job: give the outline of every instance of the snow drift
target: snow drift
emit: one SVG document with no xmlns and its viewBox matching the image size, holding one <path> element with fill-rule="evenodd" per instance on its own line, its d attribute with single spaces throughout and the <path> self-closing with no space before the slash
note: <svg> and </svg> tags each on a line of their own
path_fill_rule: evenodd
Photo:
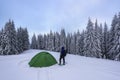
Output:
<svg viewBox="0 0 120 80">
<path fill-rule="evenodd" d="M 57 64 L 50 67 L 40 68 L 33 68 L 29 67 L 28 63 L 34 55 L 35 55 L 39 52 L 43 51 L 45 50 L 28 50 L 26 51 L 19 55 L 18 55 L 0 56 L 0 79 L 3 80 L 120 80 L 120 62 L 116 61 L 106 60 L 93 58 L 83 57 L 76 55 L 67 55 L 66 58 L 66 63 L 68 63 L 64 66 L 61 66 L 57 65 Z M 59 53 L 55 52 L 50 52 L 57 60 L 58 62 L 59 58 Z"/>
</svg>

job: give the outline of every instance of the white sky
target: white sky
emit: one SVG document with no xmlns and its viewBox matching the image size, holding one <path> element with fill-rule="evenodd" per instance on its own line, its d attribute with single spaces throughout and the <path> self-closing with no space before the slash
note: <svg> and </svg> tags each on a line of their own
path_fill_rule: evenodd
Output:
<svg viewBox="0 0 120 80">
<path fill-rule="evenodd" d="M 34 33 L 49 33 L 50 30 L 55 31 L 60 31 L 62 27 L 63 29 L 64 27 L 67 32 L 74 32 L 78 30 L 78 29 L 81 31 L 86 28 L 87 22 L 89 17 L 91 18 L 93 22 L 94 22 L 97 17 L 98 23 L 103 23 L 106 21 L 110 28 L 112 17 L 113 19 L 114 14 L 117 14 L 120 10 L 120 0 L 0 0 L 0 28 L 4 26 L 4 25 L 9 19 L 13 19 L 15 23 L 16 27 L 21 27 L 19 26 L 26 27 L 27 27 L 30 35 L 31 35 Z"/>
</svg>

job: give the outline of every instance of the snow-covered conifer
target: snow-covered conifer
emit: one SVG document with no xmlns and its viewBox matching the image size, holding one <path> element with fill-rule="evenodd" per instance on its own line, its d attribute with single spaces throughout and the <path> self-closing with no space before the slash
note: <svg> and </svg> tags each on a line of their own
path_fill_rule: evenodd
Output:
<svg viewBox="0 0 120 80">
<path fill-rule="evenodd" d="M 57 32 L 54 34 L 55 38 L 55 42 L 54 43 L 55 47 L 55 51 L 60 51 L 60 36 L 58 32 Z"/>
<path fill-rule="evenodd" d="M 66 49 L 66 34 L 64 29 L 61 29 L 60 38 L 60 47 L 64 46 Z"/>
<path fill-rule="evenodd" d="M 35 33 L 32 37 L 31 46 L 29 46 L 33 49 L 37 49 L 38 48 L 37 41 Z"/>
<path fill-rule="evenodd" d="M 3 54 L 8 55 L 14 54 L 18 54 L 17 47 L 17 40 L 16 33 L 15 26 L 13 21 L 9 20 L 10 21 L 6 23 L 5 26 L 3 34 L 4 35 L 3 38 L 4 47 L 2 47 L 2 49 L 3 51 L 2 50 Z"/>
</svg>

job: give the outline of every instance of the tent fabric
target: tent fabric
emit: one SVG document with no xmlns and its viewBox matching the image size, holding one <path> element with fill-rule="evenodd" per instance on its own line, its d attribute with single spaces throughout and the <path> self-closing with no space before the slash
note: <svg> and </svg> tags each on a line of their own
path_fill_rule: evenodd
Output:
<svg viewBox="0 0 120 80">
<path fill-rule="evenodd" d="M 33 57 L 29 63 L 30 67 L 46 67 L 51 66 L 57 63 L 56 59 L 49 53 L 47 52 L 41 52 L 39 53 Z"/>
</svg>

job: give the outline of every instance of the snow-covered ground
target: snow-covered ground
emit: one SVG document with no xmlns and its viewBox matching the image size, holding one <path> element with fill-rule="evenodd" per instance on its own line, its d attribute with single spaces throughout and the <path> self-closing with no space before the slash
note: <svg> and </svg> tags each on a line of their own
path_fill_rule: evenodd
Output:
<svg viewBox="0 0 120 80">
<path fill-rule="evenodd" d="M 83 57 L 76 55 L 69 55 L 69 53 L 66 57 L 66 61 L 68 63 L 64 66 L 61 66 L 57 65 L 57 64 L 50 67 L 40 68 L 33 68 L 29 67 L 28 63 L 30 60 L 36 53 L 41 52 L 41 50 L 27 50 L 29 51 L 25 51 L 23 54 L 17 55 L 4 56 L 0 56 L 0 80 L 120 80 L 120 62 L 108 60 L 99 59 L 93 58 Z M 59 58 L 59 53 L 55 52 L 50 52 L 57 60 L 58 62 Z"/>
</svg>

